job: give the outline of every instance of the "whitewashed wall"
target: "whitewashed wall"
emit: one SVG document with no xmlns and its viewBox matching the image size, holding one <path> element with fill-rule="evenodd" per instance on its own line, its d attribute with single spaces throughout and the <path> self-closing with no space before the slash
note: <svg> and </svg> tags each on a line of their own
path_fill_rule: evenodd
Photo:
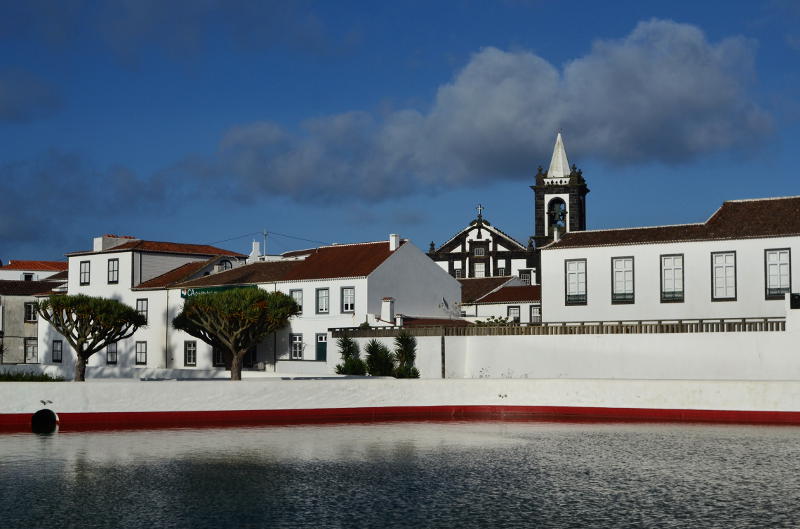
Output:
<svg viewBox="0 0 800 529">
<path fill-rule="evenodd" d="M 541 252 L 542 274 L 542 311 L 544 321 L 653 320 L 715 318 L 769 317 L 783 316 L 783 300 L 765 300 L 765 274 L 764 249 L 791 248 L 792 259 L 800 259 L 800 237 L 777 237 L 772 238 L 703 241 L 678 243 L 630 245 L 582 248 L 546 249 Z M 711 301 L 711 252 L 736 251 L 737 300 L 733 301 Z M 684 285 L 685 301 L 681 303 L 661 303 L 660 298 L 660 256 L 667 254 L 684 254 Z M 634 256 L 634 278 L 635 304 L 611 304 L 611 257 Z M 564 260 L 587 259 L 587 305 L 565 306 Z M 797 292 L 800 279 L 800 265 L 792 263 L 792 290 Z"/>
</svg>

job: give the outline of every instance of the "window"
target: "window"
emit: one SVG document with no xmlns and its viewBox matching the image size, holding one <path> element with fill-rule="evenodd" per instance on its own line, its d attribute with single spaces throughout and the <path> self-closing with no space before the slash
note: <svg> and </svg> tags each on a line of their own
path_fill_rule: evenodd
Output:
<svg viewBox="0 0 800 529">
<path fill-rule="evenodd" d="M 735 252 L 717 252 L 711 254 L 712 268 L 712 301 L 720 300 L 724 301 L 736 299 L 736 256 Z"/>
<path fill-rule="evenodd" d="M 231 261 L 227 259 L 223 259 L 223 260 L 219 262 L 219 266 L 222 271 L 228 270 L 232 269 L 233 266 Z"/>
<path fill-rule="evenodd" d="M 26 281 L 33 281 L 34 275 L 33 273 L 23 273 L 23 280 Z"/>
<path fill-rule="evenodd" d="M 114 284 L 118 283 L 119 275 L 119 258 L 108 259 L 107 268 L 107 280 L 108 284 Z"/>
<path fill-rule="evenodd" d="M 51 357 L 52 363 L 62 363 L 63 353 L 63 342 L 60 340 L 53 340 L 52 345 Z"/>
<path fill-rule="evenodd" d="M 530 285 L 531 283 L 531 271 L 529 270 L 521 270 L 520 273 L 520 278 L 524 285 Z"/>
<path fill-rule="evenodd" d="M 225 365 L 224 355 L 222 350 L 216 347 L 214 347 L 212 351 L 212 363 L 214 367 L 224 367 Z"/>
<path fill-rule="evenodd" d="M 196 358 L 197 346 L 196 341 L 184 341 L 184 366 L 196 366 Z"/>
<path fill-rule="evenodd" d="M 474 256 L 478 257 L 482 257 L 485 256 L 485 248 L 481 247 L 475 247 L 474 250 Z"/>
<path fill-rule="evenodd" d="M 80 266 L 79 281 L 80 285 L 90 285 L 90 261 L 81 261 Z"/>
<path fill-rule="evenodd" d="M 117 342 L 108 344 L 106 352 L 106 361 L 107 365 L 116 365 L 118 361 L 117 346 Z"/>
<path fill-rule="evenodd" d="M 342 287 L 341 292 L 342 303 L 341 310 L 342 313 L 353 313 L 355 308 L 355 291 L 354 287 Z"/>
<path fill-rule="evenodd" d="M 766 293 L 766 299 L 783 299 L 784 295 L 791 292 L 791 276 L 790 249 L 785 249 L 765 250 Z"/>
<path fill-rule="evenodd" d="M 38 342 L 37 338 L 25 338 L 24 341 L 25 363 L 38 363 Z"/>
<path fill-rule="evenodd" d="M 135 365 L 147 365 L 147 342 L 143 341 L 137 341 L 135 344 Z"/>
<path fill-rule="evenodd" d="M 327 333 L 321 333 L 316 335 L 316 361 L 327 361 Z"/>
<path fill-rule="evenodd" d="M 299 313 L 302 314 L 303 310 L 303 291 L 299 289 L 295 290 L 290 290 L 290 295 L 297 304 L 299 309 Z"/>
<path fill-rule="evenodd" d="M 580 259 L 576 260 L 565 260 L 565 280 L 566 284 L 565 305 L 585 305 L 587 301 L 586 268 L 586 259 Z"/>
<path fill-rule="evenodd" d="M 457 268 L 454 270 L 455 274 L 455 278 L 463 278 L 463 269 L 459 268 Z"/>
<path fill-rule="evenodd" d="M 25 302 L 24 305 L 24 322 L 33 322 L 37 321 L 37 309 L 36 311 L 37 304 L 34 302 Z"/>
<path fill-rule="evenodd" d="M 290 356 L 292 360 L 303 360 L 303 334 L 290 334 Z"/>
<path fill-rule="evenodd" d="M 325 314 L 329 312 L 329 289 L 325 288 L 316 289 L 316 313 L 321 314 Z"/>
<path fill-rule="evenodd" d="M 683 255 L 661 255 L 661 302 L 684 302 L 684 297 L 683 260 Z"/>
<path fill-rule="evenodd" d="M 506 268 L 504 267 L 497 267 L 496 271 L 496 275 L 499 276 L 505 276 L 506 274 Z"/>
<path fill-rule="evenodd" d="M 634 264 L 633 257 L 619 257 L 611 259 L 612 273 L 612 303 L 634 303 Z"/>
<path fill-rule="evenodd" d="M 147 324 L 148 318 L 148 299 L 136 299 L 136 310 L 139 314 L 143 316 L 145 320 L 145 324 Z"/>
<path fill-rule="evenodd" d="M 509 306 L 507 309 L 507 315 L 510 322 L 516 323 L 520 323 L 520 306 Z"/>
<path fill-rule="evenodd" d="M 541 323 L 541 307 L 539 306 L 532 306 L 534 305 L 530 306 L 530 322 L 533 323 Z"/>
<path fill-rule="evenodd" d="M 480 278 L 485 277 L 485 263 L 475 263 L 474 266 L 474 277 L 476 278 Z"/>
</svg>

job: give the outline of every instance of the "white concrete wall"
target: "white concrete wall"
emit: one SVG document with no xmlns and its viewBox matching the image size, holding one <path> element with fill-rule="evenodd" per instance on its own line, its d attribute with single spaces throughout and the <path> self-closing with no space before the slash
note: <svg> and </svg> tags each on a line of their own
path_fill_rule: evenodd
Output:
<svg viewBox="0 0 800 529">
<path fill-rule="evenodd" d="M 539 303 L 521 302 L 510 302 L 508 303 L 496 303 L 470 304 L 463 307 L 466 311 L 465 319 L 472 322 L 483 321 L 493 316 L 498 317 L 508 317 L 508 307 L 520 307 L 520 323 L 531 323 L 531 306 L 539 306 Z"/>
<path fill-rule="evenodd" d="M 776 237 L 771 238 L 612 246 L 585 248 L 546 249 L 541 252 L 542 272 L 542 301 L 544 321 L 593 321 L 765 317 L 780 317 L 784 315 L 783 300 L 765 300 L 765 249 L 791 248 L 792 259 L 800 259 L 800 237 Z M 711 301 L 711 252 L 736 251 L 737 297 L 736 301 Z M 667 254 L 684 254 L 684 285 L 685 301 L 681 303 L 661 303 L 660 298 L 660 256 Z M 611 257 L 634 256 L 635 304 L 611 304 Z M 587 305 L 565 306 L 564 260 L 587 259 Z M 792 262 L 792 288 L 796 293 L 800 284 L 800 266 Z"/>
<path fill-rule="evenodd" d="M 406 242 L 368 276 L 368 311 L 373 314 L 380 314 L 382 297 L 391 297 L 395 299 L 395 313 L 411 316 L 420 316 L 442 318 L 460 318 L 461 284 L 438 266 L 425 254 L 410 242 Z"/>
</svg>

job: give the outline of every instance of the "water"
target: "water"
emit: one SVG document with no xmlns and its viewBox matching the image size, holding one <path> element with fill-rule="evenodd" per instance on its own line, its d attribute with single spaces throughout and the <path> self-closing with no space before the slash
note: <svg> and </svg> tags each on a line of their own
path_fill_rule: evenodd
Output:
<svg viewBox="0 0 800 529">
<path fill-rule="evenodd" d="M 800 427 L 625 424 L 573 424 L 534 422 L 396 423 L 75 433 L 0 435 L 0 528 L 69 527 L 180 528 L 229 527 L 433 527 L 754 528 L 800 527 Z"/>
</svg>

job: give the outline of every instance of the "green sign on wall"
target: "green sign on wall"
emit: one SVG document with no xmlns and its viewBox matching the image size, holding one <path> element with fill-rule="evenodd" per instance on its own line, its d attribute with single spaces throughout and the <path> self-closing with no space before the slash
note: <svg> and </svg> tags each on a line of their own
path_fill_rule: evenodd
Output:
<svg viewBox="0 0 800 529">
<path fill-rule="evenodd" d="M 257 288 L 256 285 L 245 285 L 243 286 L 226 286 L 206 287 L 202 287 L 181 289 L 181 297 L 186 298 L 200 294 L 223 291 L 234 289 L 248 288 Z"/>
</svg>

